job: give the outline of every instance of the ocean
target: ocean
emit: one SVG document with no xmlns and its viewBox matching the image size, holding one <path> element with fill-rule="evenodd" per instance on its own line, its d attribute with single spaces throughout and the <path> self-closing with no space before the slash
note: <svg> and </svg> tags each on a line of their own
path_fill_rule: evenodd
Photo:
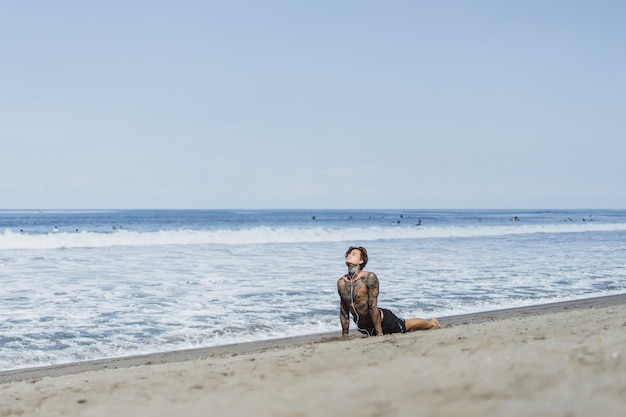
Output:
<svg viewBox="0 0 626 417">
<path fill-rule="evenodd" d="M 366 246 L 371 257 L 366 269 L 377 273 L 381 284 L 379 304 L 404 318 L 420 317 L 427 318 L 623 293 L 626 289 L 626 210 L 395 210 L 0 210 L 0 371 L 88 360 L 269 339 L 341 330 L 336 280 L 345 273 L 344 254 L 349 245 Z"/>
</svg>

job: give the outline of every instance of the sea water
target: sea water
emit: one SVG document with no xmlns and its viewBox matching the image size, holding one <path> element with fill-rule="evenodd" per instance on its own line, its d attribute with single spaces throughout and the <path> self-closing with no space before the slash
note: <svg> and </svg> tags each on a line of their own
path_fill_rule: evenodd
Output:
<svg viewBox="0 0 626 417">
<path fill-rule="evenodd" d="M 379 304 L 403 317 L 434 317 L 620 293 L 626 291 L 626 210 L 75 210 L 0 210 L 0 370 L 5 370 L 282 337 L 340 331 L 337 279 L 346 272 L 343 255 L 350 244 L 366 246 L 371 257 L 366 269 L 377 273 L 381 284 Z"/>
</svg>

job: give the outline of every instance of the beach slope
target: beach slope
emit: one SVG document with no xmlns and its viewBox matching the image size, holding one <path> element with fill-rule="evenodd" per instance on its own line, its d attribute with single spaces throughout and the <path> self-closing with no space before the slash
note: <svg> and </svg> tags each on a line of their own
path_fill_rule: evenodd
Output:
<svg viewBox="0 0 626 417">
<path fill-rule="evenodd" d="M 40 369 L 38 374 L 16 372 L 5 374 L 0 389 L 0 416 L 209 416 L 476 416 L 492 415 L 521 416 L 622 416 L 626 407 L 626 305 L 622 296 L 571 307 L 538 307 L 474 316 L 460 316 L 442 320 L 448 327 L 438 330 L 368 338 L 328 335 L 299 343 L 268 344 L 242 350 L 218 351 L 168 361 L 157 355 L 140 365 L 129 364 L 115 368 L 102 365 L 60 375 Z"/>
</svg>

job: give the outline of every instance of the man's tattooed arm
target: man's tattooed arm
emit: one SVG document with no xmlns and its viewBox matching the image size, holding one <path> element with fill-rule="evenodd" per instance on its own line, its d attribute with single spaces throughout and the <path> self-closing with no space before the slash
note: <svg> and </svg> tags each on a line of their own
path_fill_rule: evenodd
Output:
<svg viewBox="0 0 626 417">
<path fill-rule="evenodd" d="M 376 274 L 372 272 L 368 272 L 364 279 L 367 287 L 368 293 L 368 307 L 371 319 L 375 329 L 378 336 L 383 336 L 381 317 L 379 310 L 377 306 L 377 300 L 379 293 L 379 282 Z"/>
<path fill-rule="evenodd" d="M 345 304 L 342 297 L 342 293 L 341 282 L 338 282 L 338 291 L 340 298 L 340 321 L 342 329 L 342 336 L 347 336 L 349 332 L 350 319 L 349 314 L 349 308 Z"/>
</svg>

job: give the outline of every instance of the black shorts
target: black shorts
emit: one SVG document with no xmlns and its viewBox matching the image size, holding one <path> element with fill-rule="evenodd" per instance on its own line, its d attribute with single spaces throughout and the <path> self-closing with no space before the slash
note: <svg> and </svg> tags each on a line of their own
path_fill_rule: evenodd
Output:
<svg viewBox="0 0 626 417">
<path fill-rule="evenodd" d="M 393 312 L 387 309 L 380 308 L 383 314 L 382 325 L 383 334 L 402 333 L 406 333 L 406 327 L 405 320 L 396 316 Z M 372 336 L 376 335 L 376 331 L 373 327 L 369 328 L 362 328 L 357 325 L 358 329 L 361 333 L 366 334 Z"/>
</svg>

